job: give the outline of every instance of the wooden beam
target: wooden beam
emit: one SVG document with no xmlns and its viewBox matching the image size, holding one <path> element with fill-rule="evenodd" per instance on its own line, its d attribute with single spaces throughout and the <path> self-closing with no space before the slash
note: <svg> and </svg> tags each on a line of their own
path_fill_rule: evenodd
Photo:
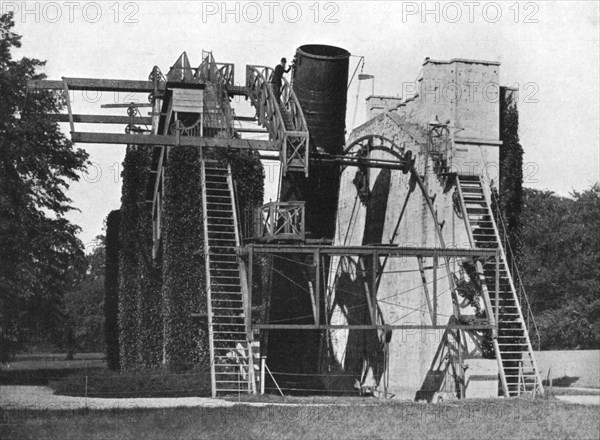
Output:
<svg viewBox="0 0 600 440">
<path fill-rule="evenodd" d="M 236 132 L 245 133 L 259 133 L 268 134 L 268 131 L 263 129 L 247 128 L 236 128 L 235 130 Z"/>
<path fill-rule="evenodd" d="M 219 147 L 224 148 L 244 149 L 268 151 L 278 151 L 277 143 L 271 141 L 242 139 L 190 137 L 184 136 L 179 137 L 168 135 L 143 135 L 111 133 L 71 132 L 72 142 L 102 144 L 147 145 L 180 146 Z"/>
<path fill-rule="evenodd" d="M 226 87 L 227 93 L 231 95 L 235 95 L 248 96 L 249 91 L 248 87 L 243 86 L 239 86 L 228 85 L 224 86 Z"/>
<path fill-rule="evenodd" d="M 318 325 L 308 324 L 252 324 L 252 329 L 289 330 L 322 330 L 339 329 L 362 330 L 372 330 L 376 329 L 383 330 L 390 329 L 413 330 L 443 330 L 447 329 L 468 330 L 477 330 L 492 329 L 496 326 L 490 324 L 458 325 L 451 324 L 445 325 L 371 325 L 367 324 L 363 325 L 332 325 L 322 324 Z"/>
<path fill-rule="evenodd" d="M 352 256 L 365 255 L 371 255 L 375 249 L 379 256 L 413 256 L 432 257 L 436 255 L 439 257 L 459 257 L 476 258 L 491 257 L 496 255 L 496 249 L 444 248 L 401 247 L 394 245 L 368 246 L 337 246 L 315 245 L 283 245 L 261 244 L 250 244 L 243 249 L 243 253 L 247 253 L 251 246 L 255 255 L 260 254 L 312 254 L 317 248 L 322 255 L 348 255 Z"/>
<path fill-rule="evenodd" d="M 73 121 L 76 123 L 88 123 L 111 124 L 124 124 L 128 125 L 131 121 L 130 116 L 104 115 L 95 115 L 73 114 Z M 51 119 L 60 122 L 69 122 L 69 114 L 48 114 L 47 116 Z M 134 124 L 152 125 L 152 117 L 134 117 L 133 120 Z"/>
<path fill-rule="evenodd" d="M 139 80 L 100 79 L 90 78 L 65 78 L 69 90 L 100 91 L 126 92 L 141 93 L 149 93 L 155 90 L 151 81 Z M 28 80 L 27 87 L 33 90 L 37 89 L 46 90 L 61 90 L 64 88 L 63 81 L 51 80 Z M 159 90 L 164 89 L 165 83 L 159 83 Z"/>
</svg>

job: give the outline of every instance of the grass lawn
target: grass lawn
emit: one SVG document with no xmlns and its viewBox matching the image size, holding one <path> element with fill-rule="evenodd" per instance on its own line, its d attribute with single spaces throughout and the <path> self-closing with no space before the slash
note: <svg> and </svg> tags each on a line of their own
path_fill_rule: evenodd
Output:
<svg viewBox="0 0 600 440">
<path fill-rule="evenodd" d="M 238 406 L 227 408 L 189 408 L 183 409 L 55 412 L 33 412 L 5 411 L 1 413 L 0 438 L 15 439 L 162 439 L 371 439 L 520 439 L 597 439 L 600 431 L 600 413 L 597 407 L 561 403 L 550 399 L 471 400 L 433 405 L 402 402 L 382 401 L 369 405 L 351 405 L 309 406 L 275 406 L 258 407 Z"/>
</svg>

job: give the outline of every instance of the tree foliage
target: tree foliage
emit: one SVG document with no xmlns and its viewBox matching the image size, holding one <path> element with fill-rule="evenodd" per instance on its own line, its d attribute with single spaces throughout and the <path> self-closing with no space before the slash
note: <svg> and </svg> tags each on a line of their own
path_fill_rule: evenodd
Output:
<svg viewBox="0 0 600 440">
<path fill-rule="evenodd" d="M 120 216 L 120 211 L 116 210 L 109 213 L 106 223 L 106 241 L 105 284 L 104 310 L 105 322 L 104 324 L 107 365 L 109 369 L 116 370 L 120 369 L 119 360 L 119 337 L 118 314 L 119 290 L 119 254 L 120 242 L 119 238 Z"/>
<path fill-rule="evenodd" d="M 46 63 L 36 59 L 24 58 L 17 61 L 12 59 L 11 50 L 21 46 L 21 37 L 11 32 L 14 25 L 12 12 L 0 16 L 0 27 L 3 31 L 3 37 L 0 41 L 0 311 L 0 317 L 5 323 L 9 320 L 14 323 L 13 330 L 35 325 L 46 331 L 54 331 L 61 320 L 61 298 L 76 282 L 85 271 L 83 244 L 75 237 L 79 229 L 63 216 L 74 208 L 65 192 L 71 181 L 77 181 L 87 162 L 87 155 L 82 149 L 74 149 L 71 143 L 61 132 L 57 123 L 48 118 L 46 114 L 58 113 L 63 107 L 62 100 L 48 92 L 27 92 L 27 81 L 31 79 L 45 79 L 44 75 L 37 72 Z M 8 334 L 2 332 L 3 338 Z"/>
<path fill-rule="evenodd" d="M 63 335 L 62 346 L 68 354 L 72 356 L 77 352 L 102 352 L 104 348 L 104 339 L 103 335 L 104 325 L 104 316 L 103 312 L 106 250 L 106 241 L 104 235 L 96 236 L 95 247 L 91 253 L 86 256 L 87 267 L 85 273 L 74 288 L 66 292 L 62 300 L 62 319 Z"/>
<path fill-rule="evenodd" d="M 527 294 L 533 310 L 541 336 L 543 349 L 599 348 L 600 341 L 600 184 L 596 183 L 587 191 L 571 193 L 571 198 L 557 196 L 553 192 L 528 189 L 524 190 L 523 223 L 523 251 L 520 267 Z"/>
</svg>

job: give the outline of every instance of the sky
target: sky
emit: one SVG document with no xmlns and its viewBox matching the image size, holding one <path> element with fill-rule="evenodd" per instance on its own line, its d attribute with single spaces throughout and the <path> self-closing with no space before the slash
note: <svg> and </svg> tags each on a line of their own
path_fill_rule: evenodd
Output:
<svg viewBox="0 0 600 440">
<path fill-rule="evenodd" d="M 500 61 L 500 84 L 519 87 L 520 138 L 524 149 L 524 183 L 527 187 L 552 191 L 563 196 L 586 189 L 600 179 L 599 3 L 595 1 L 479 2 L 268 2 L 232 2 L 114 1 L 102 2 L 72 1 L 40 2 L 0 1 L 0 11 L 15 11 L 15 32 L 23 36 L 21 49 L 13 51 L 14 58 L 33 57 L 47 61 L 44 71 L 50 79 L 77 77 L 145 80 L 155 64 L 165 73 L 184 50 L 194 67 L 200 63 L 202 50 L 211 50 L 217 62 L 235 62 L 236 82 L 244 83 L 245 64 L 275 66 L 283 55 L 290 60 L 299 46 L 306 44 L 330 44 L 350 51 L 350 75 L 354 70 L 361 56 L 365 56 L 363 72 L 374 76 L 374 94 L 400 96 L 405 86 L 415 81 L 425 58 L 442 59 L 463 58 Z M 92 165 L 79 181 L 70 186 L 68 193 L 79 210 L 71 213 L 68 218 L 82 228 L 80 237 L 89 252 L 94 245 L 94 237 L 102 232 L 104 219 L 111 210 L 120 208 L 121 172 L 125 146 L 80 144 L 89 152 Z M 357 126 L 365 122 L 365 99 L 371 92 L 371 83 L 354 80 L 348 91 L 347 124 Z M 84 95 L 80 92 L 73 97 L 74 113 L 106 113 L 98 107 L 104 103 L 144 101 L 146 96 Z M 277 179 L 276 167 L 269 163 L 266 170 L 269 189 Z M 122 133 L 123 126 L 106 126 L 102 129 Z M 93 127 L 81 125 L 81 130 L 92 131 Z"/>
</svg>

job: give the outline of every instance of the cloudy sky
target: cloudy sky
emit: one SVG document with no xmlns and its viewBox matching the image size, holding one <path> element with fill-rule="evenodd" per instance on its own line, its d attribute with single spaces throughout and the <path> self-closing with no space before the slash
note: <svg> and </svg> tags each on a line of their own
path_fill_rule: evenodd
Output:
<svg viewBox="0 0 600 440">
<path fill-rule="evenodd" d="M 212 50 L 217 61 L 236 63 L 237 81 L 243 82 L 245 64 L 275 65 L 282 56 L 292 57 L 297 47 L 312 43 L 337 45 L 365 59 L 364 73 L 374 74 L 375 94 L 402 95 L 403 84 L 414 82 L 425 57 L 437 59 L 467 58 L 500 61 L 500 84 L 520 87 L 520 137 L 525 150 L 525 186 L 551 190 L 562 195 L 587 188 L 599 179 L 599 10 L 597 1 L 567 2 L 374 2 L 367 5 L 362 2 L 115 2 L 60 1 L 54 2 L 0 1 L 1 11 L 15 10 L 15 31 L 23 36 L 23 47 L 14 54 L 48 60 L 45 72 L 51 80 L 69 77 L 146 79 L 154 64 L 166 72 L 182 51 L 186 51 L 193 65 L 200 64 L 202 50 Z M 72 185 L 69 193 L 81 212 L 73 213 L 70 218 L 84 229 L 80 237 L 88 245 L 102 230 L 102 223 L 109 211 L 120 206 L 120 165 L 124 155 L 124 146 L 80 145 L 87 149 L 94 164 L 80 182 Z M 355 82 L 349 88 L 347 124 L 351 124 L 356 109 L 355 126 L 365 121 L 365 100 L 372 84 Z M 103 103 L 127 100 L 145 100 L 146 96 L 113 96 L 75 96 L 74 111 L 80 113 L 103 113 L 97 108 Z M 351 57 L 351 72 L 360 58 Z M 107 127 L 122 133 L 123 127 Z M 272 179 L 276 179 L 274 171 L 268 169 Z"/>
</svg>

